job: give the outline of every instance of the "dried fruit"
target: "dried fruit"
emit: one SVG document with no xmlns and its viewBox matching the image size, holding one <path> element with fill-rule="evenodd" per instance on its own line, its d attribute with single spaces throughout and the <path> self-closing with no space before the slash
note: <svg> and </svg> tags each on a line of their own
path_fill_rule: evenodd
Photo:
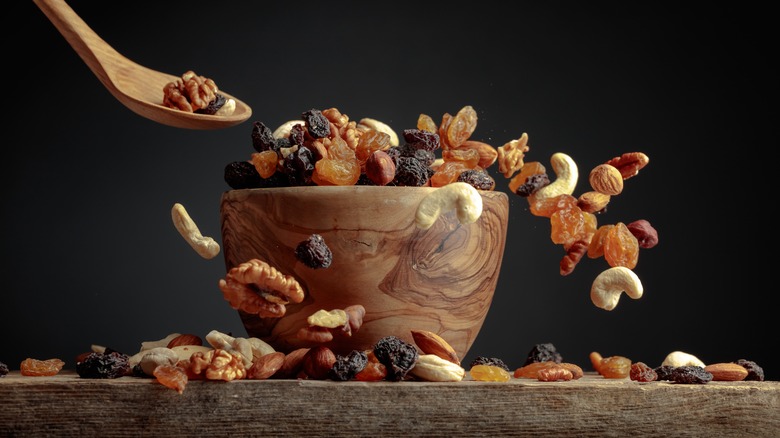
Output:
<svg viewBox="0 0 780 438">
<path fill-rule="evenodd" d="M 327 137 L 331 134 L 330 126 L 330 122 L 320 110 L 316 109 L 312 109 L 301 113 L 301 119 L 305 121 L 306 128 L 309 134 L 314 138 L 322 138 Z"/>
<path fill-rule="evenodd" d="M 387 375 L 387 369 L 377 358 L 373 350 L 365 351 L 367 358 L 366 366 L 354 376 L 355 380 L 362 381 L 380 381 L 385 379 Z"/>
<path fill-rule="evenodd" d="M 125 354 L 108 349 L 103 353 L 92 352 L 83 361 L 76 364 L 76 370 L 79 376 L 83 378 L 108 379 L 118 378 L 133 373 L 128 361 L 129 357 Z"/>
<path fill-rule="evenodd" d="M 525 378 L 538 379 L 538 374 L 540 370 L 551 367 L 557 365 L 556 361 L 548 360 L 550 361 L 534 362 L 528 363 L 528 364 L 516 369 L 513 374 L 515 378 Z"/>
<path fill-rule="evenodd" d="M 153 374 L 157 381 L 168 388 L 176 390 L 180 394 L 182 394 L 189 380 L 186 372 L 184 369 L 174 365 L 159 365 L 153 370 Z"/>
<path fill-rule="evenodd" d="M 297 259 L 310 268 L 315 269 L 328 268 L 332 262 L 332 252 L 325 242 L 323 237 L 318 234 L 312 234 L 305 240 L 299 243 L 296 248 L 295 253 Z"/>
<path fill-rule="evenodd" d="M 479 190 L 483 190 L 487 191 L 494 190 L 496 182 L 488 172 L 483 169 L 468 169 L 460 173 L 455 182 L 464 182 L 469 184 Z"/>
<path fill-rule="evenodd" d="M 368 360 L 367 354 L 364 351 L 354 350 L 347 355 L 348 356 L 337 355 L 336 360 L 329 373 L 329 377 L 333 380 L 342 381 L 346 381 L 351 380 L 366 367 Z"/>
<path fill-rule="evenodd" d="M 673 368 L 669 375 L 669 380 L 675 383 L 686 384 L 705 384 L 713 379 L 713 375 L 705 370 L 703 367 L 697 366 L 690 366 L 686 365 Z"/>
<path fill-rule="evenodd" d="M 268 151 L 270 150 L 276 152 L 276 144 L 273 132 L 271 129 L 261 122 L 255 121 L 252 126 L 251 137 L 253 147 L 258 152 Z"/>
<path fill-rule="evenodd" d="M 473 379 L 478 381 L 501 382 L 506 382 L 512 377 L 509 371 L 499 366 L 482 364 L 478 364 L 471 367 L 469 372 Z"/>
<path fill-rule="evenodd" d="M 622 356 L 610 356 L 602 359 L 597 371 L 605 378 L 610 379 L 616 379 L 629 377 L 632 363 L 630 359 Z"/>
<path fill-rule="evenodd" d="M 387 369 L 387 374 L 386 379 L 392 381 L 401 381 L 409 371 L 415 364 L 419 356 L 419 352 L 415 346 L 393 335 L 381 338 L 374 346 L 374 353 L 376 357 Z"/>
<path fill-rule="evenodd" d="M 662 365 L 653 369 L 657 376 L 656 380 L 661 381 L 666 381 L 671 380 L 671 376 L 672 370 L 676 367 L 668 365 Z"/>
<path fill-rule="evenodd" d="M 573 379 L 573 375 L 571 371 L 559 365 L 555 365 L 548 367 L 544 368 L 538 371 L 537 376 L 537 380 L 548 382 L 561 380 L 568 381 Z"/>
<path fill-rule="evenodd" d="M 519 187 L 527 182 L 528 178 L 534 175 L 539 175 L 543 174 L 546 175 L 546 169 L 542 163 L 537 161 L 531 161 L 529 162 L 525 162 L 523 166 L 517 174 L 513 176 L 508 185 L 509 189 L 512 193 L 516 193 L 521 196 L 525 196 L 523 194 L 517 193 Z M 526 196 L 531 195 L 529 191 Z M 548 184 L 549 182 L 549 178 L 547 178 Z"/>
<path fill-rule="evenodd" d="M 764 381 L 765 377 L 763 368 L 759 366 L 756 362 L 744 359 L 738 359 L 736 363 L 746 368 L 748 373 L 744 380 L 753 381 Z"/>
<path fill-rule="evenodd" d="M 1 362 L 0 363 L 0 377 L 3 377 L 9 373 L 9 369 L 7 365 L 5 363 Z"/>
<path fill-rule="evenodd" d="M 477 356 L 470 364 L 471 369 L 472 368 L 477 365 L 484 365 L 497 366 L 507 371 L 511 370 L 509 368 L 502 359 L 494 357 Z"/>
<path fill-rule="evenodd" d="M 555 347 L 552 343 L 540 343 L 542 344 L 537 344 L 530 350 L 524 363 L 524 366 L 536 362 L 541 362 L 552 361 L 556 363 L 562 362 L 562 357 Z"/>
<path fill-rule="evenodd" d="M 32 358 L 27 358 L 21 362 L 20 367 L 21 375 L 26 376 L 52 376 L 58 374 L 64 365 L 64 363 L 61 359 L 55 358 L 45 360 L 41 360 Z"/>
<path fill-rule="evenodd" d="M 632 234 L 624 223 L 618 222 L 615 226 L 608 230 L 604 240 L 604 257 L 611 267 L 621 266 L 630 269 L 634 269 L 638 263 L 639 249 L 639 244 L 637 238 Z"/>
<path fill-rule="evenodd" d="M 655 381 L 658 377 L 657 373 L 650 367 L 643 362 L 636 362 L 631 365 L 630 372 L 629 376 L 632 381 L 644 382 L 648 382 Z"/>
</svg>

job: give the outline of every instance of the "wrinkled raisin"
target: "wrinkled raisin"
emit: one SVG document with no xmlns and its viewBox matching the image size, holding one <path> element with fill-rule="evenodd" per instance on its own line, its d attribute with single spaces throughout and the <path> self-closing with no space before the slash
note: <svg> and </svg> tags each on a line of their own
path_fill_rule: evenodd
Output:
<svg viewBox="0 0 780 438">
<path fill-rule="evenodd" d="M 364 368 L 355 375 L 355 380 L 362 381 L 380 381 L 385 379 L 387 375 L 387 368 L 377 359 L 373 350 L 366 350 L 367 362 Z"/>
<path fill-rule="evenodd" d="M 525 183 L 530 176 L 537 174 L 546 174 L 546 168 L 539 161 L 532 161 L 530 162 L 525 162 L 519 172 L 514 176 L 513 176 L 508 185 L 510 192 L 516 193 L 519 186 Z"/>
<path fill-rule="evenodd" d="M 667 381 L 671 380 L 671 374 L 674 367 L 669 365 L 662 365 L 653 369 L 657 376 L 656 380 L 661 381 Z"/>
<path fill-rule="evenodd" d="M 3 377 L 9 373 L 9 369 L 7 365 L 5 363 L 1 362 L 0 363 L 0 377 Z"/>
<path fill-rule="evenodd" d="M 387 372 L 386 380 L 395 381 L 399 381 L 403 379 L 411 368 L 415 365 L 419 357 L 418 349 L 413 345 L 395 336 L 390 335 L 382 338 L 374 345 L 374 352 L 378 360 L 386 367 Z"/>
<path fill-rule="evenodd" d="M 751 381 L 764 381 L 765 377 L 763 368 L 759 366 L 756 362 L 744 359 L 738 359 L 735 363 L 742 366 L 747 369 L 748 373 L 744 380 Z"/>
<path fill-rule="evenodd" d="M 598 373 L 602 375 L 604 378 L 611 379 L 620 379 L 629 377 L 632 363 L 630 359 L 622 356 L 609 356 L 611 357 L 602 358 L 598 367 Z"/>
<path fill-rule="evenodd" d="M 305 121 L 306 127 L 310 135 L 314 138 L 322 138 L 330 136 L 330 121 L 324 116 L 320 110 L 316 109 L 312 109 L 302 113 L 301 118 Z"/>
<path fill-rule="evenodd" d="M 540 343 L 542 344 L 537 344 L 530 350 L 524 363 L 524 366 L 536 362 L 541 362 L 552 361 L 558 363 L 562 363 L 562 357 L 555 347 L 552 343 Z"/>
<path fill-rule="evenodd" d="M 186 371 L 182 368 L 172 365 L 159 365 L 153 370 L 153 374 L 156 378 L 158 382 L 167 387 L 175 390 L 180 394 L 182 394 L 188 382 L 188 377 Z"/>
<path fill-rule="evenodd" d="M 424 186 L 428 181 L 432 174 L 432 170 L 417 159 L 413 157 L 406 157 L 402 156 L 398 158 L 396 165 L 396 175 L 391 185 L 404 186 L 413 186 L 417 187 Z"/>
<path fill-rule="evenodd" d="M 286 156 L 284 160 L 284 172 L 287 176 L 290 185 L 295 186 L 299 186 L 310 185 L 312 181 L 312 177 L 315 167 L 312 153 L 310 149 L 304 146 L 300 146 L 297 150 Z"/>
<path fill-rule="evenodd" d="M 500 358 L 492 357 L 477 356 L 470 364 L 471 369 L 472 368 L 477 365 L 486 365 L 497 366 L 507 371 L 511 370 L 509 368 Z"/>
<path fill-rule="evenodd" d="M 213 115 L 223 107 L 227 100 L 223 95 L 219 93 L 215 93 L 215 98 L 204 108 L 200 108 L 194 111 L 194 113 L 200 113 L 209 115 Z"/>
<path fill-rule="evenodd" d="M 713 375 L 700 366 L 680 366 L 673 368 L 669 376 L 669 380 L 676 383 L 685 384 L 705 384 L 712 380 Z"/>
<path fill-rule="evenodd" d="M 450 148 L 456 148 L 469 138 L 476 128 L 478 119 L 477 113 L 472 106 L 467 105 L 460 109 L 455 116 L 450 119 L 446 128 L 447 143 Z"/>
<path fill-rule="evenodd" d="M 305 138 L 305 128 L 303 124 L 294 124 L 290 129 L 289 134 L 287 138 L 290 146 L 294 145 L 298 145 L 303 146 Z M 276 144 L 279 148 L 282 143 L 277 140 Z"/>
<path fill-rule="evenodd" d="M 44 360 L 29 358 L 21 361 L 20 368 L 21 375 L 26 376 L 52 376 L 58 374 L 64 365 L 64 362 L 60 359 L 56 358 Z"/>
<path fill-rule="evenodd" d="M 92 352 L 83 361 L 76 364 L 76 370 L 80 377 L 100 379 L 104 378 L 111 379 L 121 377 L 127 375 L 131 375 L 132 370 L 129 364 L 129 357 L 125 354 L 115 351 L 107 349 L 104 353 Z"/>
<path fill-rule="evenodd" d="M 457 179 L 458 182 L 464 182 L 479 190 L 489 191 L 494 190 L 496 182 L 492 176 L 487 171 L 478 169 L 469 169 L 461 172 Z"/>
<path fill-rule="evenodd" d="M 603 243 L 604 257 L 611 267 L 623 266 L 629 269 L 634 269 L 637 265 L 639 253 L 639 244 L 637 239 L 631 232 L 624 223 L 618 222 L 615 226 L 608 230 Z"/>
<path fill-rule="evenodd" d="M 638 362 L 631 364 L 630 372 L 629 376 L 632 381 L 644 382 L 648 382 L 655 381 L 658 377 L 656 372 L 649 366 L 642 362 Z"/>
<path fill-rule="evenodd" d="M 271 177 L 276 172 L 279 159 L 277 152 L 270 150 L 253 153 L 251 155 L 251 161 L 261 178 L 266 179 Z"/>
<path fill-rule="evenodd" d="M 255 121 L 253 124 L 251 134 L 252 145 L 257 152 L 261 152 L 269 150 L 277 151 L 275 140 L 271 129 L 261 122 Z"/>
<path fill-rule="evenodd" d="M 430 132 L 426 130 L 418 129 L 404 129 L 403 134 L 404 139 L 413 149 L 424 149 L 432 152 L 440 147 L 440 139 L 438 133 Z"/>
<path fill-rule="evenodd" d="M 364 351 L 354 350 L 347 356 L 337 355 L 336 357 L 336 361 L 330 371 L 329 376 L 332 380 L 343 381 L 347 381 L 352 379 L 365 368 L 368 362 L 368 356 Z"/>
<path fill-rule="evenodd" d="M 224 175 L 224 180 L 231 188 L 236 189 L 256 188 L 262 185 L 262 178 L 252 162 L 246 161 L 237 161 L 228 164 L 225 168 Z"/>
<path fill-rule="evenodd" d="M 318 234 L 311 234 L 309 238 L 299 243 L 296 248 L 295 253 L 297 259 L 307 266 L 313 269 L 328 268 L 332 261 L 332 252 L 325 242 L 323 237 Z"/>
<path fill-rule="evenodd" d="M 499 366 L 483 364 L 479 364 L 471 367 L 469 372 L 472 378 L 477 381 L 504 382 L 508 381 L 512 377 L 509 371 Z"/>
<path fill-rule="evenodd" d="M 550 184 L 549 176 L 545 173 L 541 174 L 536 174 L 529 176 L 523 184 L 519 185 L 515 192 L 518 195 L 522 197 L 527 197 L 541 188 L 546 186 Z"/>
</svg>

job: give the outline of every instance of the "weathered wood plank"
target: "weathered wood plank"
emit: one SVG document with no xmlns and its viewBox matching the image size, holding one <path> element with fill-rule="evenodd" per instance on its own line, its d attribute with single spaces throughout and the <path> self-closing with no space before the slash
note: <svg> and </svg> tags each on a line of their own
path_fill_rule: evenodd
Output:
<svg viewBox="0 0 780 438">
<path fill-rule="evenodd" d="M 464 381 L 455 383 L 397 382 L 343 382 L 300 380 L 190 381 L 182 395 L 149 379 L 127 377 L 110 380 L 80 379 L 75 373 L 65 371 L 54 377 L 23 377 L 17 372 L 0 379 L 0 437 L 81 436 L 127 437 L 150 436 L 529 436 L 583 437 L 639 435 L 643 436 L 708 437 L 780 437 L 780 382 L 713 382 L 703 385 L 683 385 L 664 382 L 639 383 L 628 380 L 608 380 L 592 374 L 571 382 L 540 382 L 518 378 L 505 383 Z"/>
</svg>

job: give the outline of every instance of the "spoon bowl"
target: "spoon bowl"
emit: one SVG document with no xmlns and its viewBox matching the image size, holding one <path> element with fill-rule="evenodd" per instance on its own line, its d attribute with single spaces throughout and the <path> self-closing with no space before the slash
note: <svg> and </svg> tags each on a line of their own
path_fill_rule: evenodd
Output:
<svg viewBox="0 0 780 438">
<path fill-rule="evenodd" d="M 113 96 L 132 111 L 146 118 L 162 124 L 179 128 L 209 130 L 227 128 L 242 123 L 251 117 L 252 110 L 247 104 L 223 91 L 218 91 L 227 99 L 233 99 L 236 105 L 234 113 L 225 116 L 193 113 L 167 107 L 162 104 L 164 86 L 181 77 L 154 70 L 138 64 L 123 56 L 101 38 L 62 0 L 33 0 L 44 13 Z"/>
</svg>

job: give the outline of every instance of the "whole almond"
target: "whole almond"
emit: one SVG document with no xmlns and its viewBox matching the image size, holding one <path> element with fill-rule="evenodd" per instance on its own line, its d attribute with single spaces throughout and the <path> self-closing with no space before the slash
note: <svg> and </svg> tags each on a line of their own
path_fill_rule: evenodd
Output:
<svg viewBox="0 0 780 438">
<path fill-rule="evenodd" d="M 716 364 L 711 364 L 704 367 L 705 370 L 713 375 L 712 381 L 742 381 L 748 376 L 748 370 L 744 367 L 735 363 L 714 363 Z"/>
<path fill-rule="evenodd" d="M 457 354 L 449 343 L 437 334 L 430 331 L 422 330 L 410 330 L 414 341 L 418 348 L 425 354 L 432 354 L 451 362 L 460 365 L 460 360 Z"/>
<path fill-rule="evenodd" d="M 195 345 L 199 346 L 203 345 L 202 339 L 198 336 L 193 334 L 181 334 L 168 341 L 167 348 L 186 345 Z"/>
<path fill-rule="evenodd" d="M 475 149 L 479 154 L 479 159 L 478 166 L 484 169 L 486 169 L 496 162 L 498 155 L 497 149 L 491 145 L 483 142 L 472 140 L 465 140 L 460 146 L 454 149 Z"/>
<path fill-rule="evenodd" d="M 617 195 L 621 193 L 623 189 L 623 176 L 617 168 L 609 164 L 601 164 L 592 169 L 589 175 L 589 180 L 591 187 L 596 191 L 608 195 Z"/>
<path fill-rule="evenodd" d="M 253 364 L 247 372 L 247 378 L 250 379 L 261 380 L 269 378 L 277 372 L 282 366 L 285 360 L 285 354 L 281 352 L 275 352 L 263 355 L 254 360 Z"/>
<path fill-rule="evenodd" d="M 293 378 L 303 369 L 303 361 L 310 348 L 299 348 L 286 354 L 284 358 L 284 362 L 280 369 L 272 376 L 275 378 Z"/>
</svg>

